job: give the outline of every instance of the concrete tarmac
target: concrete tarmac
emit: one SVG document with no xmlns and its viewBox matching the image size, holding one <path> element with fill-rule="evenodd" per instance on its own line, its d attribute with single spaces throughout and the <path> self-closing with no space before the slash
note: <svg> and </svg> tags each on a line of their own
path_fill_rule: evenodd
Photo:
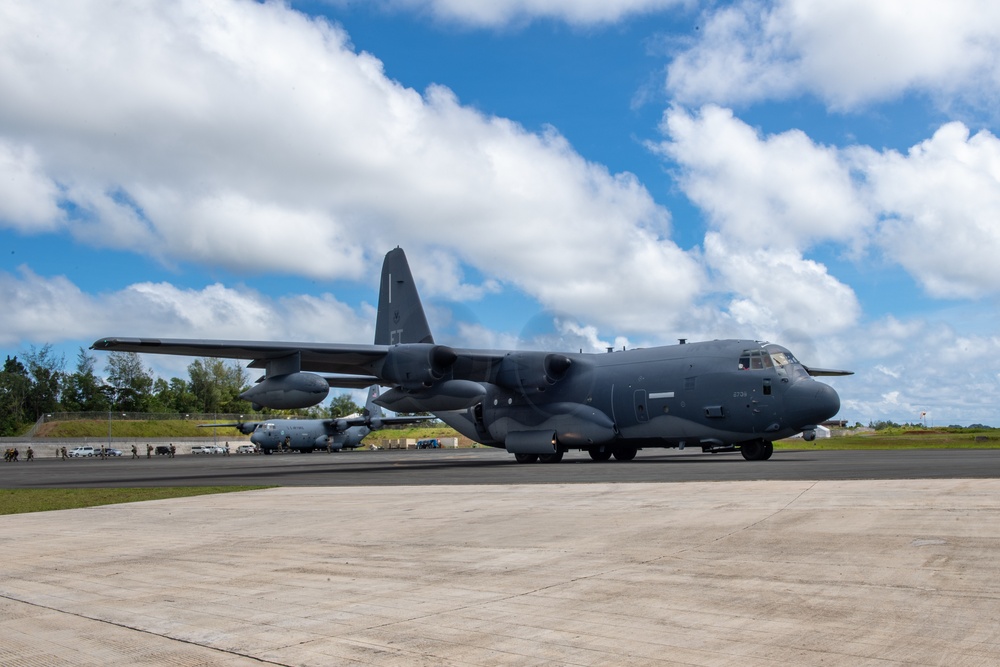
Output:
<svg viewBox="0 0 1000 667">
<path fill-rule="evenodd" d="M 0 665 L 519 665 L 991 665 L 1000 662 L 1000 483 L 996 479 L 922 480 L 739 481 L 725 482 L 286 488 L 0 517 Z"/>
</svg>

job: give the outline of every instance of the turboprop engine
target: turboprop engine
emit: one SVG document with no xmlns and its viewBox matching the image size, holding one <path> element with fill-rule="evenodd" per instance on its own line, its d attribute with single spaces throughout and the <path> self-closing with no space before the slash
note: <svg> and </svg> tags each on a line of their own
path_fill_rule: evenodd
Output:
<svg viewBox="0 0 1000 667">
<path fill-rule="evenodd" d="M 276 409 L 293 409 L 310 407 L 318 404 L 326 398 L 329 392 L 328 381 L 317 375 L 304 372 L 297 372 L 263 378 L 253 387 L 240 395 L 242 399 L 252 402 L 255 410 L 264 407 Z"/>
<path fill-rule="evenodd" d="M 505 388 L 520 390 L 528 393 L 542 392 L 563 378 L 573 363 L 571 359 L 561 354 L 538 352 L 513 352 L 506 355 L 501 362 L 495 383 Z"/>
<path fill-rule="evenodd" d="M 389 349 L 383 362 L 380 374 L 382 378 L 407 390 L 412 390 L 430 387 L 443 378 L 457 359 L 456 353 L 447 346 L 419 343 L 397 345 Z"/>
</svg>

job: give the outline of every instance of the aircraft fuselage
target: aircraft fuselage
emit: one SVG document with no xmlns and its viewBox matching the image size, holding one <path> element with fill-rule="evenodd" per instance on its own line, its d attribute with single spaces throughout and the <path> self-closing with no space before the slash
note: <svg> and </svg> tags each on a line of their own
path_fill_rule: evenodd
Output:
<svg viewBox="0 0 1000 667">
<path fill-rule="evenodd" d="M 705 449 L 722 449 L 753 442 L 769 443 L 815 427 L 839 411 L 839 398 L 832 388 L 811 378 L 805 368 L 784 348 L 777 345 L 743 340 L 723 340 L 598 354 L 565 354 L 571 363 L 565 375 L 543 391 L 527 392 L 485 382 L 486 394 L 481 403 L 466 410 L 435 413 L 444 421 L 473 440 L 512 451 L 541 454 L 549 452 L 545 442 L 550 433 L 559 449 L 589 449 L 597 446 L 620 447 L 662 447 L 699 446 Z"/>
<path fill-rule="evenodd" d="M 260 423 L 251 435 L 251 441 L 267 454 L 277 450 L 293 450 L 307 453 L 316 450 L 338 451 L 344 448 L 354 448 L 360 446 L 362 438 L 371 431 L 365 426 L 352 427 L 339 433 L 331 420 L 310 420 L 276 419 Z"/>
</svg>

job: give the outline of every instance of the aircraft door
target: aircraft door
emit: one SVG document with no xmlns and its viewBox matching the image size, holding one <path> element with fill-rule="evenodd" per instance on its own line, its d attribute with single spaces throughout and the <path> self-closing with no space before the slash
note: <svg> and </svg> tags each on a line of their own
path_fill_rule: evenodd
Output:
<svg viewBox="0 0 1000 667">
<path fill-rule="evenodd" d="M 774 377 L 761 377 L 758 384 L 754 389 L 751 399 L 751 406 L 753 429 L 754 433 L 765 434 L 777 431 L 778 420 L 775 410 L 775 401 L 772 393 Z"/>
</svg>

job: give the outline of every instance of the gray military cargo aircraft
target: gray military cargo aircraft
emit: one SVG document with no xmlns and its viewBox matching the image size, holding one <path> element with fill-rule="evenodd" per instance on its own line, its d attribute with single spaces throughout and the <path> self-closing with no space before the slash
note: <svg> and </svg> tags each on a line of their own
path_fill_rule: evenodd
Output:
<svg viewBox="0 0 1000 667">
<path fill-rule="evenodd" d="M 365 408 L 361 414 L 329 419 L 272 419 L 256 422 L 236 422 L 200 425 L 204 427 L 231 427 L 251 436 L 250 440 L 267 456 L 276 451 L 294 451 L 310 453 L 318 449 L 333 452 L 361 447 L 363 438 L 370 433 L 386 426 L 412 423 L 436 419 L 432 416 L 400 416 L 388 417 L 384 415 L 380 406 L 375 402 L 379 395 L 378 385 L 374 385 L 368 390 Z"/>
<path fill-rule="evenodd" d="M 699 447 L 704 451 L 739 450 L 747 461 L 770 459 L 775 440 L 801 433 L 807 441 L 814 439 L 817 425 L 837 414 L 841 403 L 835 390 L 811 377 L 848 375 L 852 372 L 806 367 L 781 345 L 751 340 L 720 340 L 600 353 L 465 349 L 434 343 L 403 249 L 397 247 L 386 255 L 382 270 L 374 345 L 107 337 L 96 341 L 91 349 L 252 360 L 248 367 L 265 369 L 265 375 L 241 397 L 258 407 L 297 408 L 319 404 L 332 387 L 356 387 L 377 384 L 390 388 L 377 399 L 377 404 L 396 412 L 429 412 L 476 442 L 507 450 L 519 462 L 559 462 L 567 450 L 586 450 L 594 461 L 632 460 L 639 449 Z"/>
</svg>

